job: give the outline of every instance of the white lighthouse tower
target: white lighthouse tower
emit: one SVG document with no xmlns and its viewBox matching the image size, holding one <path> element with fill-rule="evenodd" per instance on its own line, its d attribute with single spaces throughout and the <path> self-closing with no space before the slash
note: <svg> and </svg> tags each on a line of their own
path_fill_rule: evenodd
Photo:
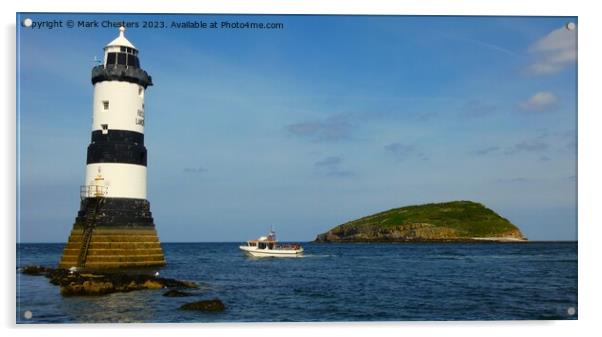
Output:
<svg viewBox="0 0 602 337">
<path fill-rule="evenodd" d="M 98 76 L 91 78 L 94 85 L 92 133 L 92 143 L 89 149 L 86 171 L 86 186 L 94 185 L 94 180 L 98 174 L 101 174 L 106 185 L 106 198 L 121 198 L 146 199 L 146 150 L 143 143 L 144 131 L 144 96 L 147 86 L 152 85 L 151 79 L 140 67 L 138 56 L 138 51 L 124 36 L 125 27 L 119 27 L 119 36 L 104 48 L 104 69 L 100 69 Z M 114 78 L 106 69 L 116 69 L 118 74 Z M 99 140 L 108 143 L 96 146 Z M 127 77 L 120 74 L 127 74 L 129 69 L 131 73 Z"/>
<path fill-rule="evenodd" d="M 147 150 L 144 144 L 145 109 L 144 97 L 147 87 L 153 85 L 151 76 L 140 67 L 139 50 L 125 38 L 125 28 L 121 26 L 118 37 L 105 46 L 103 63 L 94 67 L 92 71 L 92 83 L 94 87 L 92 128 L 91 142 L 87 151 L 86 179 L 80 191 L 81 203 L 77 218 L 60 262 L 60 267 L 68 268 L 73 266 L 91 269 L 106 269 L 128 267 L 147 267 L 165 265 L 163 253 L 159 243 L 147 196 Z"/>
</svg>

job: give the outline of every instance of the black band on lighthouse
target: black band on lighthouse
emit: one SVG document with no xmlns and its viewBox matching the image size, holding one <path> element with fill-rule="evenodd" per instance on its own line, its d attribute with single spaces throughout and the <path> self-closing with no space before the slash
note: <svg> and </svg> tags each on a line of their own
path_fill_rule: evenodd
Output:
<svg viewBox="0 0 602 337">
<path fill-rule="evenodd" d="M 108 81 L 124 81 L 141 85 L 146 89 L 147 87 L 153 85 L 151 76 L 145 71 L 140 68 L 134 67 L 129 67 L 122 65 L 114 65 L 105 67 L 104 65 L 97 65 L 92 70 L 92 84 L 96 84 L 97 82 Z"/>
<path fill-rule="evenodd" d="M 144 199 L 120 198 L 105 198 L 102 207 L 102 212 L 95 215 L 95 225 L 98 227 L 110 227 L 133 228 L 137 227 L 154 228 L 154 222 L 150 208 L 150 203 Z M 86 198 L 81 200 L 80 207 L 75 223 L 75 228 L 79 228 L 84 227 L 86 223 L 86 219 L 90 218 L 94 212 L 98 198 Z"/>
<path fill-rule="evenodd" d="M 118 163 L 131 164 L 147 166 L 147 150 L 144 145 L 144 135 L 138 132 L 125 130 L 109 130 L 105 133 L 99 130 L 92 132 L 92 140 L 87 151 L 87 164 L 102 163 Z"/>
</svg>

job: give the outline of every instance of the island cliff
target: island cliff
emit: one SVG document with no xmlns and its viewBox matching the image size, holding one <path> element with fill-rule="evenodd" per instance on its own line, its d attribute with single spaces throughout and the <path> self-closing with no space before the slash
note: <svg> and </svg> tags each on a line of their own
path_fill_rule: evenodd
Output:
<svg viewBox="0 0 602 337">
<path fill-rule="evenodd" d="M 339 225 L 322 234 L 317 235 L 316 242 L 388 242 L 427 241 L 444 242 L 467 241 L 522 241 L 526 240 L 519 229 L 509 221 L 483 205 L 472 201 L 451 201 L 453 202 L 435 203 L 401 207 L 371 215 Z"/>
</svg>

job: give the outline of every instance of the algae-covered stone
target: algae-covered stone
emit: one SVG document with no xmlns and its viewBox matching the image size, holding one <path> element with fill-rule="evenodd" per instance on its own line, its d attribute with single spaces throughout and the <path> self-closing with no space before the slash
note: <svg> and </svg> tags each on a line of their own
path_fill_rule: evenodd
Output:
<svg viewBox="0 0 602 337">
<path fill-rule="evenodd" d="M 163 296 L 168 297 L 183 297 L 192 296 L 192 294 L 190 293 L 184 292 L 176 289 L 172 289 L 164 293 Z"/>
<path fill-rule="evenodd" d="M 36 265 L 32 265 L 30 266 L 26 266 L 20 269 L 23 274 L 38 276 L 36 275 L 44 275 L 51 271 L 51 269 L 49 268 L 44 267 Z"/>
<path fill-rule="evenodd" d="M 153 280 L 147 280 L 143 283 L 142 287 L 148 289 L 159 289 L 164 288 L 164 285 L 161 283 L 157 281 Z"/>
<path fill-rule="evenodd" d="M 213 312 L 219 312 L 225 310 L 225 305 L 221 300 L 217 299 L 213 299 L 211 300 L 204 300 L 190 303 L 182 305 L 179 309 L 188 310 L 200 311 Z"/>
</svg>

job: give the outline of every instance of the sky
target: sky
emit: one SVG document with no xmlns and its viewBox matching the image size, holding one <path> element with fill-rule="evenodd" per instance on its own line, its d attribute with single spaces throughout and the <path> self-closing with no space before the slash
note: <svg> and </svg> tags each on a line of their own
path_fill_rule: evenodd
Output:
<svg viewBox="0 0 602 337">
<path fill-rule="evenodd" d="M 79 206 L 79 186 L 84 183 L 86 150 L 90 140 L 93 86 L 89 80 L 95 57 L 102 58 L 102 48 L 119 34 L 116 28 L 102 27 L 102 21 L 139 22 L 139 28 L 128 28 L 124 35 L 140 50 L 140 64 L 154 79 L 145 96 L 145 143 L 148 150 L 148 196 L 161 242 L 207 242 L 244 241 L 264 234 L 272 226 L 283 241 L 307 241 L 339 224 L 377 212 L 407 205 L 470 199 L 484 204 L 517 225 L 530 240 L 577 240 L 577 70 L 577 17 L 531 17 L 234 15 L 210 15 L 18 14 L 18 22 L 27 17 L 37 23 L 62 19 L 64 27 L 17 28 L 18 174 L 18 242 L 66 242 Z M 210 28 L 171 28 L 172 23 L 201 22 L 283 23 L 282 29 Z M 65 21 L 96 20 L 101 28 L 67 28 Z M 144 22 L 162 22 L 165 28 L 141 28 Z"/>
</svg>

